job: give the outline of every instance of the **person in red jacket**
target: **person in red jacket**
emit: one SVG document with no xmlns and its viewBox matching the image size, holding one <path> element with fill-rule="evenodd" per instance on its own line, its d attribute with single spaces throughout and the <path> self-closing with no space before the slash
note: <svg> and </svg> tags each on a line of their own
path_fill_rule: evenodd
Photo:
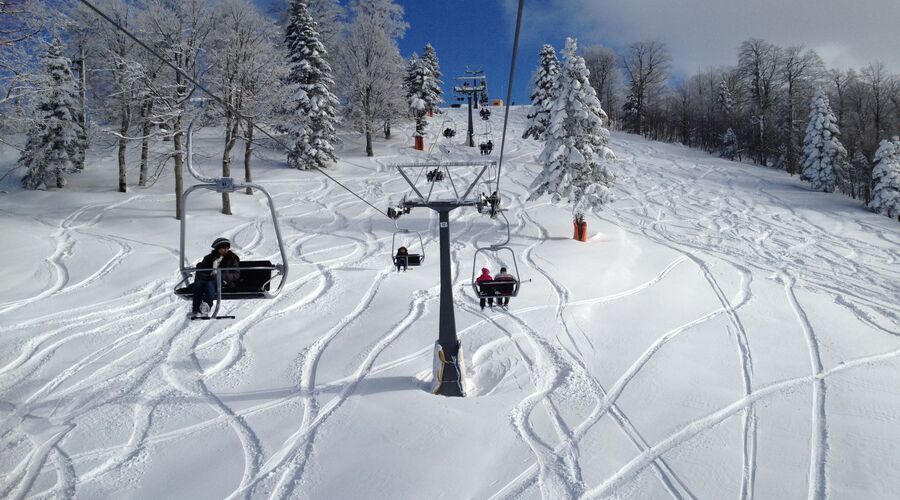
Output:
<svg viewBox="0 0 900 500">
<path fill-rule="evenodd" d="M 493 281 L 488 268 L 482 268 L 482 274 L 475 280 L 479 284 L 486 281 Z M 486 300 L 483 296 L 480 300 L 480 306 L 482 310 L 484 309 Z M 493 297 L 487 297 L 487 302 L 493 309 Z"/>
</svg>

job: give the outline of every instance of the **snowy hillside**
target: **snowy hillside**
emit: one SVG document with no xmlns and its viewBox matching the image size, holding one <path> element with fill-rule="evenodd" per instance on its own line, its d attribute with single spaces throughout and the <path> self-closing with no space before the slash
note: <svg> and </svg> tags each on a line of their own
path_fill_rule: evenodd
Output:
<svg viewBox="0 0 900 500">
<path fill-rule="evenodd" d="M 263 150 L 254 177 L 273 192 L 292 259 L 289 283 L 277 300 L 225 304 L 236 320 L 190 322 L 187 303 L 172 296 L 177 279 L 178 231 L 169 171 L 151 188 L 114 193 L 117 175 L 113 152 L 93 150 L 86 171 L 59 192 L 24 192 L 14 187 L 0 197 L 0 471 L 0 498 L 596 498 L 891 498 L 900 487 L 900 225 L 841 196 L 817 193 L 782 172 L 720 160 L 689 149 L 614 133 L 618 201 L 589 221 L 589 242 L 574 242 L 569 209 L 526 200 L 540 144 L 521 140 L 524 112 L 514 109 L 502 184 L 524 287 L 508 311 L 481 311 L 469 285 L 475 248 L 503 240 L 504 227 L 471 209 L 451 213 L 457 326 L 466 356 L 470 398 L 445 398 L 428 394 L 438 303 L 437 215 L 419 209 L 398 224 L 422 232 L 428 257 L 423 267 L 397 274 L 389 262 L 394 225 L 319 174 L 285 169 L 277 151 Z M 234 217 L 219 215 L 217 194 L 198 194 L 191 205 L 189 245 L 195 262 L 217 235 L 229 236 L 241 258 L 275 258 L 277 251 L 263 198 L 233 194 Z M 388 164 L 426 158 L 413 149 L 409 125 L 389 141 L 376 142 L 376 158 L 363 157 L 361 137 L 346 134 L 334 175 L 384 209 L 409 189 Z M 222 148 L 215 130 L 198 134 L 197 162 L 213 175 Z M 462 110 L 450 110 L 458 131 L 449 159 L 480 158 L 462 145 L 465 134 Z M 492 114 L 496 158 L 503 113 Z M 434 118 L 427 147 L 447 125 Z M 2 172 L 15 160 L 5 149 Z"/>
</svg>

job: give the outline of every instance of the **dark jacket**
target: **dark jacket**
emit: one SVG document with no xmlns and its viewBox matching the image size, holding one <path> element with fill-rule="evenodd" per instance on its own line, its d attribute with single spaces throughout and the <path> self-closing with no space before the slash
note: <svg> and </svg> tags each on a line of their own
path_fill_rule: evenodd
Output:
<svg viewBox="0 0 900 500">
<path fill-rule="evenodd" d="M 238 268 L 240 261 L 239 256 L 230 251 L 223 256 L 221 261 L 218 266 L 220 268 Z M 214 261 L 219 258 L 218 252 L 214 249 L 209 255 L 208 253 L 196 267 L 202 269 L 212 269 Z M 240 270 L 222 271 L 222 282 L 236 282 L 240 277 Z M 207 271 L 197 271 L 198 278 L 207 279 L 215 279 L 211 272 Z"/>
</svg>

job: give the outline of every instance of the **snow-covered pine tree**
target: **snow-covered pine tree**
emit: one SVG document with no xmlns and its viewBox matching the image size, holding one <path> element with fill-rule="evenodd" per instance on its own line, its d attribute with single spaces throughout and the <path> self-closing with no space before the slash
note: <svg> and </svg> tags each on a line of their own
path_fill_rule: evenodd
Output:
<svg viewBox="0 0 900 500">
<path fill-rule="evenodd" d="M 406 62 L 406 71 L 403 82 L 406 93 L 407 100 L 409 100 L 415 92 L 415 83 L 417 67 L 419 57 L 417 53 L 413 51 L 413 53 Z"/>
<path fill-rule="evenodd" d="M 823 90 L 818 90 L 812 102 L 809 122 L 804 143 L 804 158 L 801 178 L 810 182 L 813 190 L 818 191 L 833 192 L 837 181 L 837 170 L 846 169 L 847 153 L 839 139 L 840 135 L 836 119 L 831 109 L 828 98 Z"/>
<path fill-rule="evenodd" d="M 334 145 L 337 141 L 335 130 L 337 99 L 332 90 L 334 83 L 331 67 L 326 60 L 326 51 L 319 38 L 315 22 L 309 14 L 306 0 L 293 0 L 286 35 L 286 44 L 288 49 L 290 70 L 288 81 L 294 88 L 288 108 L 294 117 L 287 127 L 294 143 L 293 149 L 288 154 L 288 161 L 292 167 L 301 169 L 324 168 L 337 159 L 334 152 Z"/>
<path fill-rule="evenodd" d="M 875 156 L 875 166 L 872 173 L 872 182 L 874 186 L 872 199 L 869 206 L 874 212 L 900 220 L 900 137 L 895 136 L 891 141 L 883 140 Z"/>
<path fill-rule="evenodd" d="M 553 99 L 553 89 L 556 84 L 560 71 L 559 62 L 554 48 L 550 44 L 545 44 L 540 51 L 540 64 L 534 75 L 531 96 L 532 106 L 527 115 L 528 123 L 522 137 L 542 140 L 545 131 L 549 125 L 549 107 Z"/>
<path fill-rule="evenodd" d="M 563 200 L 573 203 L 573 212 L 576 219 L 588 210 L 599 208 L 614 198 L 610 190 L 615 178 L 609 164 L 616 157 L 608 146 L 610 134 L 603 124 L 607 117 L 588 79 L 588 71 L 582 57 L 577 55 L 577 41 L 569 37 L 562 53 L 562 68 L 556 85 L 552 90 L 554 98 L 549 105 L 549 126 L 545 133 L 545 144 L 539 160 L 545 167 L 531 185 L 533 192 L 529 199 L 534 200 L 544 194 L 550 194 L 554 203 Z"/>
<path fill-rule="evenodd" d="M 427 85 L 425 89 L 424 95 L 426 103 L 426 112 L 435 112 L 443 100 L 443 95 L 440 66 L 436 50 L 429 42 L 424 49 L 422 60 L 428 68 L 432 77 L 427 80 Z"/>
<path fill-rule="evenodd" d="M 722 139 L 722 145 L 720 153 L 720 156 L 729 160 L 734 161 L 738 154 L 738 144 L 737 137 L 732 128 L 728 128 Z"/>
<path fill-rule="evenodd" d="M 734 100 L 731 92 L 725 79 L 722 79 L 719 85 L 718 93 L 716 98 L 716 102 L 720 110 L 726 119 L 729 119 L 734 109 Z"/>
<path fill-rule="evenodd" d="M 44 55 L 44 73 L 41 78 L 42 91 L 36 107 L 34 121 L 29 130 L 26 145 L 19 159 L 19 165 L 26 169 L 27 173 L 23 180 L 23 185 L 28 189 L 43 189 L 51 185 L 61 188 L 66 185 L 65 174 L 80 171 L 83 166 L 86 143 L 86 136 L 84 130 L 77 117 L 79 93 L 77 85 L 72 73 L 69 59 L 63 55 L 63 43 L 55 37 Z"/>
<path fill-rule="evenodd" d="M 405 80 L 407 91 L 409 110 L 410 114 L 415 118 L 416 124 L 416 136 L 423 137 L 427 123 L 425 116 L 427 109 L 426 90 L 429 86 L 431 81 L 431 73 L 427 64 L 414 53 L 410 59 L 407 68 L 407 76 Z"/>
<path fill-rule="evenodd" d="M 639 128 L 639 124 L 644 123 L 646 119 L 639 105 L 637 97 L 633 94 L 629 93 L 626 97 L 622 110 L 623 116 L 623 123 L 625 130 L 634 131 Z"/>
</svg>

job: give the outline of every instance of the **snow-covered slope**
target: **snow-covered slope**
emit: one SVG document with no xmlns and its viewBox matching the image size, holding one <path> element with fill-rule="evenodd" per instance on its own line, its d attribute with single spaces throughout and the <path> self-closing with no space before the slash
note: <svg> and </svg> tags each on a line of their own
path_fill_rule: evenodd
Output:
<svg viewBox="0 0 900 500">
<path fill-rule="evenodd" d="M 813 192 L 782 173 L 713 158 L 696 151 L 614 133 L 612 146 L 618 157 L 617 202 L 589 222 L 590 242 L 571 240 L 571 213 L 544 201 L 525 202 L 539 144 L 521 139 L 523 112 L 515 109 L 502 181 L 524 288 L 508 311 L 480 311 L 469 287 L 474 248 L 502 240 L 503 226 L 469 209 L 451 214 L 457 325 L 467 357 L 469 399 L 433 397 L 425 389 L 431 374 L 431 350 L 437 334 L 438 269 L 435 215 L 421 210 L 400 220 L 400 226 L 422 231 L 428 258 L 423 267 L 397 274 L 389 263 L 394 225 L 318 174 L 283 169 L 279 153 L 265 150 L 254 175 L 274 193 L 292 258 L 289 284 L 276 300 L 226 304 L 234 321 L 189 322 L 186 304 L 170 293 L 177 280 L 178 231 L 168 171 L 150 188 L 118 194 L 113 154 L 98 149 L 86 171 L 62 191 L 0 193 L 0 482 L 0 497 L 162 498 L 554 498 L 610 496 L 632 498 L 890 498 L 900 489 L 900 229 L 895 221 L 866 212 L 846 197 Z M 208 193 L 192 202 L 190 245 L 195 260 L 216 235 L 230 236 L 242 257 L 272 258 L 277 254 L 264 203 L 258 196 L 233 195 L 234 217 L 217 214 L 217 196 Z M 347 134 L 335 175 L 382 207 L 408 189 L 388 164 L 426 158 L 412 149 L 407 127 L 392 141 L 376 143 L 377 158 L 362 158 L 360 138 Z M 199 135 L 198 160 L 212 174 L 220 150 L 212 131 Z M 478 158 L 463 147 L 462 113 L 451 110 L 459 131 L 448 159 Z M 492 116 L 498 153 L 501 112 Z M 446 125 L 435 119 L 428 144 Z"/>
</svg>

